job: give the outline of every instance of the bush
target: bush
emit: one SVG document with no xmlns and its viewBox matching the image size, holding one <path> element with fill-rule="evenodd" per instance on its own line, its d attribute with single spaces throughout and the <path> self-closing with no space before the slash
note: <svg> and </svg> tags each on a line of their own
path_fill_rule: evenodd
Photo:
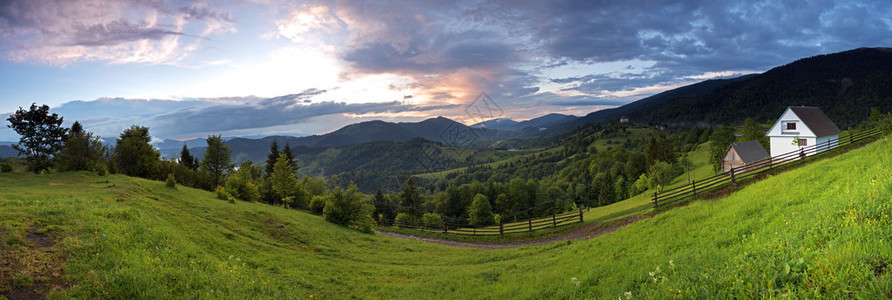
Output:
<svg viewBox="0 0 892 300">
<path fill-rule="evenodd" d="M 167 178 L 165 182 L 167 187 L 176 189 L 175 188 L 177 183 L 175 178 L 173 174 L 169 172 Z"/>
<path fill-rule="evenodd" d="M 13 171 L 13 167 L 12 164 L 8 163 L 0 163 L 0 173 L 8 173 Z"/>
<path fill-rule="evenodd" d="M 234 197 L 245 201 L 252 202 L 258 201 L 260 198 L 260 193 L 258 188 L 246 175 L 240 173 L 229 177 L 225 183 L 225 191 Z"/>
<path fill-rule="evenodd" d="M 99 176 L 105 176 L 109 173 L 108 166 L 103 162 L 96 162 L 93 167 L 93 171 Z"/>
<path fill-rule="evenodd" d="M 422 218 L 422 222 L 426 228 L 435 228 L 442 229 L 443 227 L 443 221 L 442 217 L 438 214 L 434 213 L 425 213 Z"/>
<path fill-rule="evenodd" d="M 323 211 L 324 218 L 331 223 L 353 227 L 364 233 L 372 233 L 372 225 L 375 223 L 371 216 L 374 210 L 374 207 L 370 200 L 359 192 L 355 184 L 351 183 L 347 191 L 337 188 L 327 197 Z"/>
<path fill-rule="evenodd" d="M 471 225 L 492 225 L 496 223 L 495 219 L 494 219 L 491 206 L 486 196 L 481 194 L 477 194 L 468 209 L 469 216 Z"/>
<path fill-rule="evenodd" d="M 416 215 L 409 214 L 405 213 L 400 213 L 395 217 L 395 222 L 397 225 L 401 225 L 418 226 L 421 224 L 421 219 Z"/>
<path fill-rule="evenodd" d="M 310 202 L 309 207 L 312 212 L 316 214 L 322 214 L 324 210 L 325 204 L 325 197 L 320 195 L 316 195 L 314 196 L 313 196 Z"/>
<path fill-rule="evenodd" d="M 233 197 L 227 192 L 226 192 L 225 188 L 221 186 L 217 186 L 217 187 L 215 190 L 216 195 L 218 199 L 223 200 L 229 200 Z"/>
</svg>

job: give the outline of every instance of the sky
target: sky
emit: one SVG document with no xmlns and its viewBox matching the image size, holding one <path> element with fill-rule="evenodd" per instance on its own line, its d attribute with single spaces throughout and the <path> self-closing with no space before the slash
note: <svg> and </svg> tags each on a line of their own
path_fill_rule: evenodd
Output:
<svg viewBox="0 0 892 300">
<path fill-rule="evenodd" d="M 761 72 L 802 58 L 863 47 L 889 47 L 892 41 L 892 1 L 658 1 L 288 1 L 266 0 L 193 1 L 185 0 L 1 0 L 0 5 L 0 110 L 3 116 L 34 103 L 48 105 L 69 124 L 78 119 L 88 131 L 111 138 L 132 125 L 150 126 L 150 134 L 157 139 L 186 139 L 216 134 L 227 136 L 305 135 L 329 132 L 347 124 L 371 120 L 416 121 L 441 115 L 468 124 L 489 118 L 501 117 L 523 120 L 551 113 L 582 115 L 602 109 L 618 106 L 673 88 L 705 80 Z M 497 115 L 474 115 L 469 108 L 483 92 L 499 107 Z M 0 141 L 15 141 L 19 135 L 2 125 Z"/>
</svg>

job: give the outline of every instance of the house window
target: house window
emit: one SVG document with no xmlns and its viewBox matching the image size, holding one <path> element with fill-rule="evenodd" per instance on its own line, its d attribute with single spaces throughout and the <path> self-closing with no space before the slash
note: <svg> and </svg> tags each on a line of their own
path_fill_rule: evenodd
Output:
<svg viewBox="0 0 892 300">
<path fill-rule="evenodd" d="M 786 123 L 786 129 L 789 130 L 796 130 L 796 123 L 794 122 L 789 122 L 791 123 Z"/>
<path fill-rule="evenodd" d="M 807 146 L 807 139 L 799 139 L 799 145 L 802 146 Z"/>
</svg>

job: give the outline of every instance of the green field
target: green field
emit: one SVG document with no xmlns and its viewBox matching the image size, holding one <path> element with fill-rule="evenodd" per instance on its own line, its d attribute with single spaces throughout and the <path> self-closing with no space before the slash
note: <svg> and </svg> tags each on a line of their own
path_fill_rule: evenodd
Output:
<svg viewBox="0 0 892 300">
<path fill-rule="evenodd" d="M 17 295 L 38 289 L 59 289 L 50 296 L 89 298 L 334 298 L 410 298 L 415 299 L 504 298 L 745 298 L 768 297 L 891 298 L 892 289 L 892 189 L 892 140 L 886 139 L 831 159 L 824 159 L 750 185 L 722 200 L 693 202 L 593 239 L 540 246 L 495 250 L 456 248 L 361 233 L 329 223 L 312 214 L 260 204 L 217 200 L 212 193 L 187 188 L 169 189 L 163 183 L 121 176 L 99 177 L 84 172 L 38 175 L 0 173 L 0 295 Z M 601 217 L 635 209 L 635 198 L 602 208 Z"/>
</svg>

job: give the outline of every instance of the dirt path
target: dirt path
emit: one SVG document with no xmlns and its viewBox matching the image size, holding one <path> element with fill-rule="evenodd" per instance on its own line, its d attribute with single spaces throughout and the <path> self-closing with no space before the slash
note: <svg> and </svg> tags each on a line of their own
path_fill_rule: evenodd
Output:
<svg viewBox="0 0 892 300">
<path fill-rule="evenodd" d="M 443 245 L 455 247 L 485 249 L 499 249 L 551 244 L 557 242 L 568 240 L 576 240 L 587 239 L 604 234 L 610 233 L 628 225 L 643 219 L 652 217 L 648 215 L 638 215 L 624 219 L 611 221 L 604 223 L 596 222 L 590 223 L 575 229 L 565 234 L 538 240 L 534 240 L 499 243 L 473 242 L 458 241 L 414 235 L 378 230 L 375 232 L 397 238 L 419 240 L 425 242 L 437 243 Z"/>
</svg>

